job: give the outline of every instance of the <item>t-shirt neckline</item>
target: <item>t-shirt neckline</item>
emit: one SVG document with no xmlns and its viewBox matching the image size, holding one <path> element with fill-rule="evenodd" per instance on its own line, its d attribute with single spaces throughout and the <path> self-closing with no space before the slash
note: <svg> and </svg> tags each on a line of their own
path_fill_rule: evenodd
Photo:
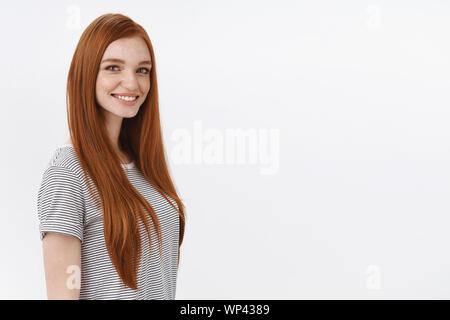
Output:
<svg viewBox="0 0 450 320">
<path fill-rule="evenodd" d="M 121 163 L 121 166 L 125 168 L 130 169 L 135 167 L 135 161 L 133 161 L 129 163 Z M 66 147 L 73 147 L 73 145 L 72 144 L 64 143 L 59 146 L 59 148 Z"/>
</svg>

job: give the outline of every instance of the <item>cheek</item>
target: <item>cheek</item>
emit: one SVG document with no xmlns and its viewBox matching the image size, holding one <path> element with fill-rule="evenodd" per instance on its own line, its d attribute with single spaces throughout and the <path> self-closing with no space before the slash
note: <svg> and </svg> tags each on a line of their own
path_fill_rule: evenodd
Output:
<svg viewBox="0 0 450 320">
<path fill-rule="evenodd" d="M 107 77 L 98 76 L 96 82 L 96 93 L 99 94 L 109 94 L 110 91 L 113 90 L 115 85 L 113 80 Z"/>
<path fill-rule="evenodd" d="M 140 87 L 143 92 L 148 93 L 148 92 L 150 88 L 150 79 L 141 79 L 139 83 Z"/>
</svg>

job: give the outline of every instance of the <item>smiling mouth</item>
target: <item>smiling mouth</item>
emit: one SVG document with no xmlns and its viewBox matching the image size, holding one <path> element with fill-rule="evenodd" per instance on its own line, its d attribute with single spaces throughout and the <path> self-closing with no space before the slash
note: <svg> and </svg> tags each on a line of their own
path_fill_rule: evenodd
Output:
<svg viewBox="0 0 450 320">
<path fill-rule="evenodd" d="M 140 96 L 124 96 L 113 94 L 110 95 L 112 96 L 119 99 L 123 101 L 127 101 L 129 102 L 137 100 L 137 98 Z"/>
</svg>

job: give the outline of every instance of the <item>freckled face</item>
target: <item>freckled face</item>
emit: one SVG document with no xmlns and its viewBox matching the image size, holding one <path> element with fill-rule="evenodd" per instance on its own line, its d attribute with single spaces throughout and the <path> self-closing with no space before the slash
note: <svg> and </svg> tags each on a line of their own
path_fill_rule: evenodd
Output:
<svg viewBox="0 0 450 320">
<path fill-rule="evenodd" d="M 150 80 L 151 58 L 149 50 L 144 40 L 140 37 L 134 36 L 135 37 L 122 38 L 110 43 L 103 55 L 96 81 L 96 101 L 102 108 L 104 112 L 110 113 L 120 117 L 130 118 L 136 115 L 140 107 L 146 98 L 150 88 Z"/>
</svg>

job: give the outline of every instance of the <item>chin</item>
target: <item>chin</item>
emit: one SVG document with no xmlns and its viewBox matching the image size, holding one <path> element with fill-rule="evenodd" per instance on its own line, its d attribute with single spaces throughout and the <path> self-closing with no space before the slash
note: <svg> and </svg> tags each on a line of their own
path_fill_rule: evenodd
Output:
<svg viewBox="0 0 450 320">
<path fill-rule="evenodd" d="M 137 106 L 131 106 L 133 107 L 128 107 L 128 109 L 124 110 L 123 109 L 121 113 L 120 111 L 120 116 L 122 116 L 124 118 L 131 118 L 137 115 L 138 111 L 139 111 L 139 107 Z"/>
</svg>

